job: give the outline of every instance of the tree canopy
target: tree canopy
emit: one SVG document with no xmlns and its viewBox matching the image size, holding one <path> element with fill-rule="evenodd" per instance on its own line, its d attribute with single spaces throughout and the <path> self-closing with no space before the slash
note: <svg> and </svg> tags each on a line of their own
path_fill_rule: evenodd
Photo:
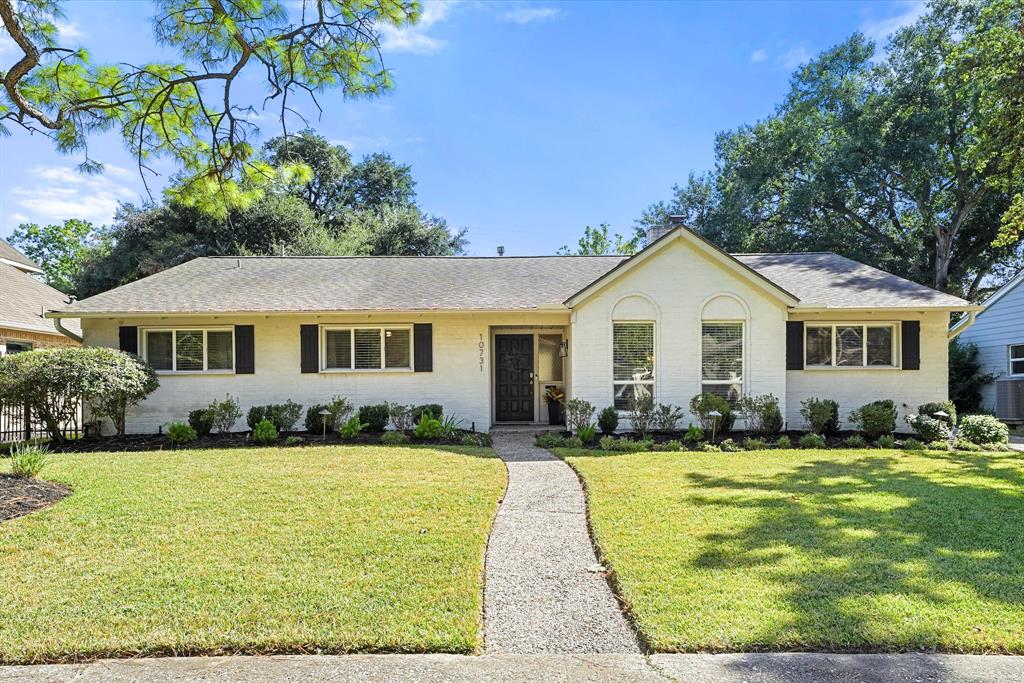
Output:
<svg viewBox="0 0 1024 683">
<path fill-rule="evenodd" d="M 98 233 L 96 227 L 90 222 L 72 218 L 59 223 L 42 226 L 33 223 L 21 224 L 13 232 L 10 239 L 11 243 L 21 248 L 26 255 L 42 267 L 47 284 L 67 294 L 75 293 L 85 258 L 97 247 L 96 240 Z"/>
<path fill-rule="evenodd" d="M 1024 33 L 1019 4 L 1005 2 L 963 3 L 939 0 L 915 24 L 894 33 L 883 52 L 859 32 L 798 69 L 792 77 L 790 91 L 771 117 L 717 136 L 715 170 L 675 188 L 672 200 L 651 205 L 636 222 L 638 232 L 672 214 L 683 214 L 693 228 L 729 251 L 834 251 L 941 289 L 976 299 L 989 276 L 1002 276 L 1022 265 L 1021 233 L 1013 233 L 1013 210 L 1024 185 L 1020 160 L 1021 61 L 1007 62 L 1001 51 L 1009 44 L 1019 56 Z"/>
<path fill-rule="evenodd" d="M 619 234 L 610 235 L 611 226 L 607 223 L 602 222 L 597 228 L 586 226 L 582 237 L 578 240 L 577 247 L 574 249 L 564 244 L 558 251 L 558 255 L 587 255 L 632 254 L 637 250 L 639 241 L 638 236 L 628 240 Z"/>
<path fill-rule="evenodd" d="M 83 155 L 82 170 L 100 172 L 103 164 L 89 156 L 88 141 L 96 133 L 114 130 L 136 157 L 144 181 L 152 172 L 152 159 L 170 157 L 184 172 L 174 189 L 178 203 L 221 216 L 234 209 L 242 209 L 261 198 L 265 186 L 278 179 L 283 168 L 257 156 L 250 140 L 259 129 L 253 121 L 254 104 L 239 101 L 238 88 L 231 87 L 245 74 L 252 73 L 266 82 L 268 93 L 262 105 L 276 110 L 282 129 L 289 117 L 301 117 L 294 105 L 295 96 L 309 96 L 318 109 L 317 95 L 329 89 L 340 89 L 346 97 L 373 96 L 392 88 L 391 76 L 383 63 L 379 47 L 381 26 L 410 26 L 420 18 L 420 4 L 411 0 L 304 0 L 299 4 L 268 0 L 154 0 L 154 41 L 173 50 L 176 60 L 138 64 L 94 62 L 88 48 L 62 43 L 56 23 L 64 16 L 60 0 L 0 0 L 0 17 L 18 52 L 14 65 L 0 73 L 0 133 L 9 133 L 12 126 L 49 136 L 60 152 Z"/>
</svg>

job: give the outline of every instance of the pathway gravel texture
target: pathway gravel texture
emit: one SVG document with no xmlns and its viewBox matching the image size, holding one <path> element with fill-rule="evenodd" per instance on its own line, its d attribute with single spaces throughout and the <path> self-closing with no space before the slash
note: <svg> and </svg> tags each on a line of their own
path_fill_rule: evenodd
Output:
<svg viewBox="0 0 1024 683">
<path fill-rule="evenodd" d="M 484 602 L 485 644 L 487 654 L 588 653 L 640 654 L 638 642 L 599 568 L 587 527 L 584 493 L 577 477 L 570 467 L 546 450 L 533 446 L 534 431 L 492 431 L 493 447 L 508 468 L 508 488 L 498 511 L 486 554 Z"/>
</svg>

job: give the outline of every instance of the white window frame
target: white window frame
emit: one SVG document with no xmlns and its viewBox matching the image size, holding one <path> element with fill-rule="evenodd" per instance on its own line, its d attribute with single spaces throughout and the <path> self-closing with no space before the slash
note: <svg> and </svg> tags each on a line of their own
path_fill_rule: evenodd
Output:
<svg viewBox="0 0 1024 683">
<path fill-rule="evenodd" d="M 635 386 L 639 385 L 652 386 L 651 396 L 656 404 L 658 385 L 657 377 L 659 364 L 657 322 L 653 320 L 624 320 L 612 319 L 610 343 L 610 366 L 612 377 L 612 405 L 615 405 L 617 387 L 628 385 Z M 614 375 L 614 342 L 615 326 L 620 324 L 637 324 L 650 325 L 652 329 L 652 354 L 654 358 L 654 366 L 652 370 L 652 378 L 648 380 L 615 380 Z M 616 408 L 617 412 L 621 415 L 627 415 L 630 410 Z"/>
<path fill-rule="evenodd" d="M 320 373 L 404 373 L 413 372 L 414 352 L 414 337 L 412 324 L 378 324 L 376 325 L 321 325 L 319 341 L 320 351 Z M 364 330 L 375 329 L 379 331 L 380 337 L 380 368 L 355 368 L 355 330 Z M 387 330 L 407 330 L 409 335 L 409 350 L 408 367 L 385 368 L 386 340 L 385 334 Z M 351 367 L 347 368 L 327 367 L 327 348 L 326 339 L 328 331 L 350 331 L 350 359 Z"/>
<path fill-rule="evenodd" d="M 747 322 L 743 320 L 732 319 L 730 320 L 701 320 L 700 340 L 701 340 L 698 359 L 699 365 L 698 372 L 700 392 L 704 393 L 704 385 L 718 385 L 727 386 L 739 384 L 741 388 L 740 397 L 745 396 L 747 392 L 748 357 L 747 348 Z M 703 326 L 717 324 L 741 325 L 741 375 L 738 383 L 735 379 L 725 380 L 704 380 L 703 375 Z"/>
<path fill-rule="evenodd" d="M 1013 370 L 1014 363 L 1019 363 L 1024 365 L 1024 357 L 1018 358 L 1013 358 L 1013 352 L 1014 348 L 1019 347 L 1024 348 L 1024 342 L 1020 343 L 1012 343 L 1007 345 L 1007 352 L 1008 364 L 1007 368 L 1009 377 L 1024 377 L 1024 372 L 1015 373 Z"/>
<path fill-rule="evenodd" d="M 901 368 L 897 354 L 900 326 L 897 322 L 887 321 L 874 321 L 824 322 L 804 321 L 804 326 L 802 343 L 803 349 L 803 366 L 805 370 L 844 371 L 858 371 L 869 370 L 874 371 L 897 370 Z M 845 365 L 837 366 L 837 327 L 862 327 L 862 365 L 858 366 Z M 807 328 L 831 328 L 831 365 L 815 365 L 807 363 Z M 868 365 L 868 355 L 867 328 L 885 328 L 890 328 L 891 346 L 890 365 Z"/>
<path fill-rule="evenodd" d="M 166 369 L 154 370 L 158 374 L 190 375 L 213 374 L 234 374 L 236 365 L 234 327 L 230 326 L 209 327 L 201 326 L 185 326 L 173 328 L 166 327 L 150 328 L 141 329 L 142 358 L 148 362 L 148 334 L 156 332 L 161 333 L 172 332 L 172 369 Z M 203 332 L 203 370 L 177 370 L 177 333 L 182 332 Z M 231 336 L 231 368 L 208 369 L 208 332 L 229 332 Z"/>
</svg>

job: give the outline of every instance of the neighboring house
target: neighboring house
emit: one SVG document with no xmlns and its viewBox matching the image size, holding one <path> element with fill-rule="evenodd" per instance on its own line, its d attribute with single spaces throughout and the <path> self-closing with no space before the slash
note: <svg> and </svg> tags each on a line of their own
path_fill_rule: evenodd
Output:
<svg viewBox="0 0 1024 683">
<path fill-rule="evenodd" d="M 77 340 L 64 334 L 56 328 L 55 322 L 44 317 L 45 312 L 68 305 L 68 296 L 45 284 L 36 277 L 43 270 L 23 254 L 5 241 L 0 240 L 0 356 L 33 349 L 78 344 Z M 63 324 L 70 333 L 80 337 L 81 331 L 78 320 L 66 320 Z"/>
<path fill-rule="evenodd" d="M 977 314 L 974 323 L 958 336 L 962 343 L 974 343 L 978 348 L 982 371 L 997 375 L 996 381 L 982 389 L 983 408 L 994 411 L 1002 420 L 1019 423 L 1024 422 L 1024 271 L 1021 271 L 986 300 Z M 968 322 L 964 321 L 953 328 L 954 334 Z"/>
<path fill-rule="evenodd" d="M 139 352 L 161 373 L 161 388 L 129 414 L 128 431 L 149 432 L 229 393 L 244 407 L 293 399 L 307 406 L 342 394 L 357 405 L 382 402 L 435 403 L 480 431 L 496 423 L 545 421 L 544 388 L 554 385 L 601 408 L 613 404 L 624 410 L 632 396 L 652 396 L 656 402 L 684 405 L 702 390 L 734 398 L 741 394 L 775 394 L 791 427 L 801 428 L 800 402 L 810 396 L 838 399 L 843 414 L 874 399 L 894 399 L 903 414 L 915 412 L 919 404 L 947 397 L 947 334 L 951 312 L 978 310 L 963 300 L 833 254 L 728 254 L 683 227 L 665 232 L 636 256 L 460 257 L 203 257 L 59 309 L 53 317 L 81 318 L 85 343 Z"/>
</svg>

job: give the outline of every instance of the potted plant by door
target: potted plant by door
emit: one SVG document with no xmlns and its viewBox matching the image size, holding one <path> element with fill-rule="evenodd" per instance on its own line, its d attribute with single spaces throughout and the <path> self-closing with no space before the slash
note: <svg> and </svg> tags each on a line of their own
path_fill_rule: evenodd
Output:
<svg viewBox="0 0 1024 683">
<path fill-rule="evenodd" d="M 563 425 L 565 422 L 563 406 L 565 395 L 561 388 L 554 386 L 548 386 L 545 391 L 544 397 L 548 407 L 549 420 L 549 424 L 554 425 Z"/>
</svg>

